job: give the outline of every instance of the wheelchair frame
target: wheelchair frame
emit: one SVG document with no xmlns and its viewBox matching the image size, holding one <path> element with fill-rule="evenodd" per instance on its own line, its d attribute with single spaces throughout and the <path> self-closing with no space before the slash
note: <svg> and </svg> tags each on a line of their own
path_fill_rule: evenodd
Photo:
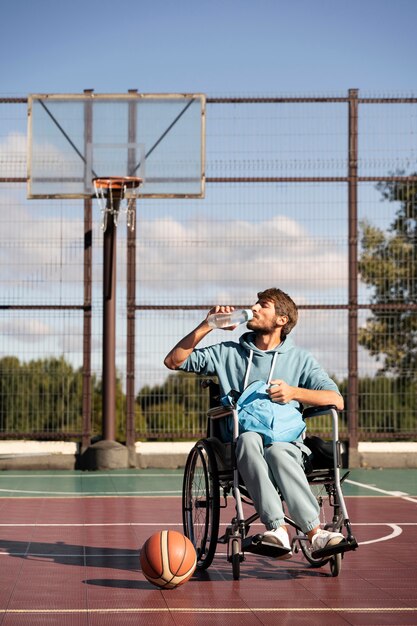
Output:
<svg viewBox="0 0 417 626">
<path fill-rule="evenodd" d="M 256 512 L 245 519 L 243 503 L 253 505 L 240 477 L 236 464 L 234 451 L 239 432 L 238 409 L 218 406 L 208 410 L 208 436 L 196 442 L 188 456 L 184 472 L 182 496 L 183 533 L 192 541 L 197 553 L 197 569 L 208 569 L 213 560 L 218 543 L 227 544 L 227 561 L 231 562 L 234 581 L 240 578 L 240 565 L 245 559 L 245 551 L 280 559 L 286 552 L 282 548 L 263 542 L 263 534 L 249 535 L 250 525 L 260 518 Z M 312 552 L 308 538 L 289 516 L 285 516 L 285 523 L 295 529 L 296 533 L 292 540 L 292 551 L 301 551 L 312 567 L 321 567 L 329 563 L 332 577 L 340 574 L 344 553 L 359 547 L 353 534 L 341 486 L 350 471 L 346 471 L 341 479 L 340 470 L 342 464 L 338 425 L 338 412 L 334 405 L 319 407 L 310 407 L 303 411 L 304 420 L 330 413 L 332 417 L 332 435 L 333 467 L 325 469 L 313 469 L 306 473 L 309 485 L 323 485 L 333 512 L 332 521 L 324 525 L 324 529 L 345 533 L 345 539 L 335 546 Z M 228 446 L 215 436 L 216 421 L 231 416 L 233 420 L 233 442 Z M 227 507 L 227 497 L 231 492 L 235 500 L 235 515 L 223 536 L 219 538 L 220 510 Z M 223 492 L 224 504 L 220 505 L 220 488 Z M 320 495 L 317 501 L 322 508 L 324 497 Z M 229 449 L 231 453 L 230 460 L 225 459 L 225 454 Z M 204 381 L 203 386 L 214 385 L 213 381 Z"/>
</svg>

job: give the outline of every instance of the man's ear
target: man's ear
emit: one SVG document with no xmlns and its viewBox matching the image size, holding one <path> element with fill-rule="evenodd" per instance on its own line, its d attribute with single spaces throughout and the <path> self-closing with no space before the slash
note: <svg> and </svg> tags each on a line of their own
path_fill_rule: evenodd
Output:
<svg viewBox="0 0 417 626">
<path fill-rule="evenodd" d="M 277 326 L 282 327 L 289 321 L 289 317 L 286 315 L 278 315 L 277 318 Z"/>
</svg>

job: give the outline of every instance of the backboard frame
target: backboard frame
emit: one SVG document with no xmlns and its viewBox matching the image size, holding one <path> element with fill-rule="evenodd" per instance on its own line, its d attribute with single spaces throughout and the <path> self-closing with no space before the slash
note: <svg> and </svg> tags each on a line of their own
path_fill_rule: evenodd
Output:
<svg viewBox="0 0 417 626">
<path fill-rule="evenodd" d="M 199 105 L 198 132 L 196 148 L 199 160 L 199 176 L 192 179 L 195 187 L 198 179 L 198 192 L 165 192 L 146 191 L 146 184 L 138 194 L 138 198 L 205 198 L 205 136 L 206 98 L 204 94 L 194 93 L 159 93 L 145 94 L 132 91 L 125 93 L 112 94 L 108 93 L 97 94 L 92 91 L 87 91 L 79 94 L 29 94 L 28 99 L 27 191 L 27 198 L 32 199 L 74 199 L 91 198 L 95 196 L 93 188 L 86 190 L 86 176 L 76 178 L 85 189 L 81 192 L 39 192 L 34 184 L 33 167 L 36 154 L 36 149 L 34 138 L 34 106 L 40 103 L 46 111 L 48 102 L 57 103 L 74 102 L 80 105 L 85 104 L 84 111 L 92 111 L 95 103 L 115 103 L 138 104 L 153 101 L 180 104 L 180 112 L 152 146 L 146 146 L 148 151 L 145 155 L 145 160 L 153 150 L 158 149 L 158 144 L 163 144 L 165 138 L 191 104 Z M 90 136 L 91 130 L 87 130 L 87 122 L 84 116 L 82 132 L 89 137 L 85 139 L 83 148 L 79 149 L 72 143 L 71 138 L 64 129 L 60 128 L 61 133 L 67 143 L 72 146 L 78 163 L 83 160 L 84 165 L 79 165 L 86 171 L 90 159 L 89 152 L 93 150 L 95 146 L 107 146 L 101 143 L 94 137 Z M 120 175 L 120 172 L 95 172 L 91 167 L 93 175 L 89 178 Z M 132 150 L 131 145 L 142 145 L 129 143 L 126 136 L 126 150 Z M 144 178 L 146 183 L 146 174 L 135 170 L 135 174 Z M 59 185 L 59 178 L 55 178 L 55 185 Z M 174 184 L 182 185 L 173 177 Z M 120 142 L 113 145 L 120 148 Z"/>
</svg>

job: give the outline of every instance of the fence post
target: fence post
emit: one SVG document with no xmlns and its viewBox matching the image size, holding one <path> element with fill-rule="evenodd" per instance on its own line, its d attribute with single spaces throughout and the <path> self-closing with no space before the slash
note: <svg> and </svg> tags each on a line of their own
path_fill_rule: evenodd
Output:
<svg viewBox="0 0 417 626">
<path fill-rule="evenodd" d="M 84 200 L 84 274 L 83 279 L 84 291 L 83 302 L 84 306 L 83 317 L 83 388 L 82 395 L 83 399 L 82 404 L 82 451 L 86 450 L 90 446 L 91 440 L 92 390 L 91 389 L 91 340 L 92 318 L 91 301 L 92 303 L 92 200 L 89 198 Z M 92 110 L 91 101 L 86 101 L 84 111 L 84 126 L 85 130 L 84 139 L 86 147 L 92 140 Z M 84 93 L 91 94 L 93 90 L 84 90 Z M 85 176 L 89 175 L 88 174 L 85 167 Z"/>
<path fill-rule="evenodd" d="M 358 245 L 358 199 L 357 195 L 358 185 L 358 89 L 349 89 L 348 116 L 349 120 L 348 128 L 348 233 L 348 359 L 347 412 L 349 436 L 349 466 L 354 467 L 359 465 L 358 454 L 358 418 L 359 408 L 358 385 Z"/>
<path fill-rule="evenodd" d="M 136 467 L 136 460 L 135 441 L 136 437 L 135 420 L 135 343 L 136 291 L 136 227 L 132 231 L 128 226 L 127 231 L 127 342 L 126 365 L 126 445 L 128 449 L 128 458 L 130 466 Z M 129 103 L 128 124 L 128 140 L 130 144 L 136 143 L 137 125 L 137 104 L 134 100 Z M 137 156 L 133 147 L 128 150 L 128 167 L 129 171 L 134 167 L 137 162 Z M 136 199 L 133 208 L 135 212 L 133 219 L 136 226 Z M 137 93 L 137 90 L 130 89 L 129 93 L 133 94 Z"/>
</svg>

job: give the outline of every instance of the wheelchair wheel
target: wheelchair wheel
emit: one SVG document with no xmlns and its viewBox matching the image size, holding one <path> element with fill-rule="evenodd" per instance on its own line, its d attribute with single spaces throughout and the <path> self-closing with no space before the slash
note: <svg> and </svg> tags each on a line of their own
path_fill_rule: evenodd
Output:
<svg viewBox="0 0 417 626">
<path fill-rule="evenodd" d="M 231 543 L 232 553 L 231 557 L 232 559 L 232 564 L 233 580 L 239 580 L 240 576 L 240 543 L 238 539 L 232 539 L 232 545 Z"/>
<path fill-rule="evenodd" d="M 332 577 L 337 577 L 339 574 L 341 570 L 342 564 L 342 554 L 340 553 L 336 553 L 338 554 L 333 555 L 330 560 L 330 569 Z"/>
<path fill-rule="evenodd" d="M 301 550 L 304 556 L 311 566 L 315 568 L 320 568 L 329 563 L 330 567 L 331 577 L 337 577 L 341 571 L 342 563 L 342 553 L 337 553 L 333 555 L 322 558 L 313 558 L 311 554 L 311 548 L 309 542 L 305 541 L 300 541 Z"/>
<path fill-rule="evenodd" d="M 311 566 L 315 568 L 319 568 L 325 565 L 330 561 L 330 557 L 316 559 L 312 557 L 311 553 L 311 549 L 310 545 L 308 541 L 302 540 L 300 543 L 301 550 L 304 556 Z"/>
<path fill-rule="evenodd" d="M 184 534 L 190 539 L 196 549 L 197 557 L 197 568 L 206 569 L 211 565 L 216 551 L 219 528 L 220 504 L 219 484 L 216 460 L 213 452 L 209 444 L 202 439 L 194 447 L 188 456 L 185 468 L 183 483 L 182 505 Z"/>
</svg>

